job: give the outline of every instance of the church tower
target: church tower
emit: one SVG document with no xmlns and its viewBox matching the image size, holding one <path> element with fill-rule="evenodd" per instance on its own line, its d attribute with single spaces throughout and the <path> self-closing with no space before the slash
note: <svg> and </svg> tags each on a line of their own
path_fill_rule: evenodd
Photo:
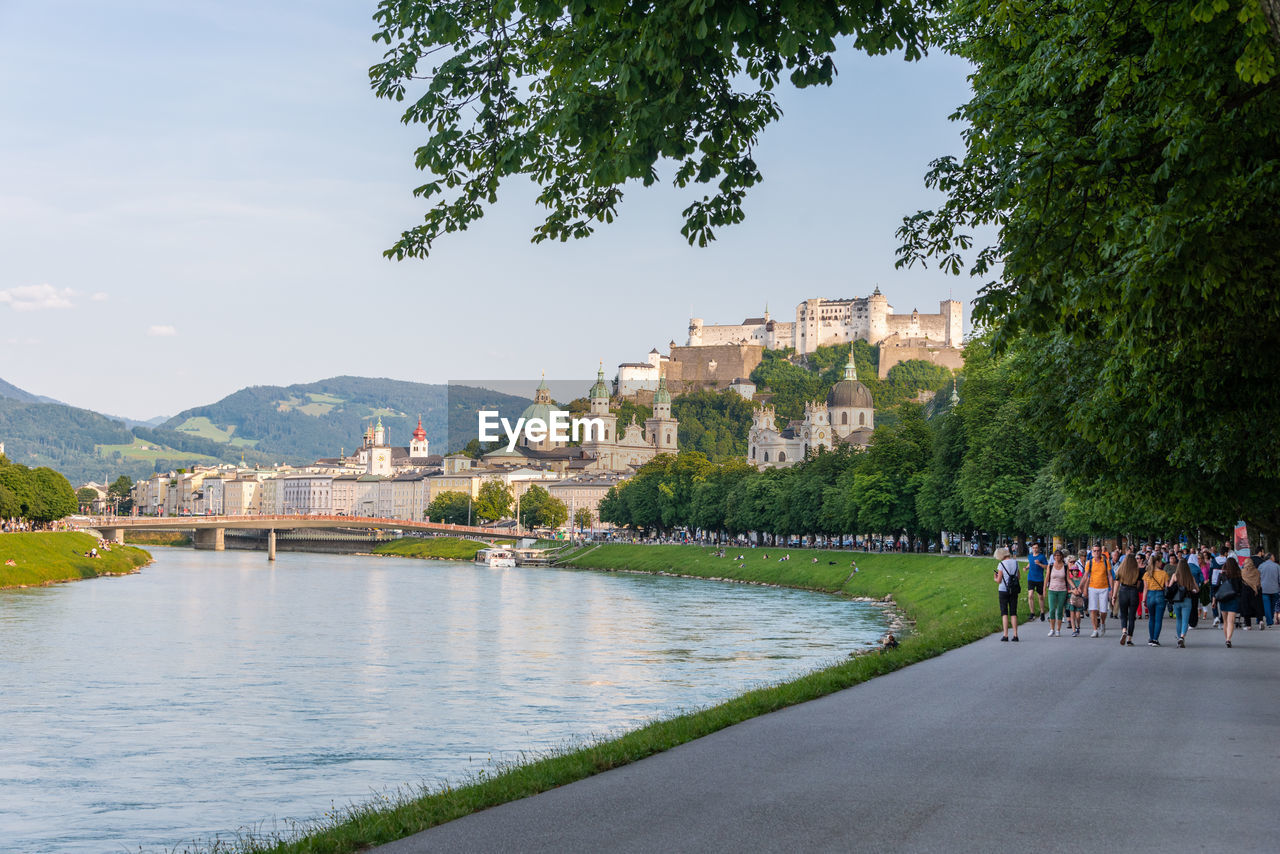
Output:
<svg viewBox="0 0 1280 854">
<path fill-rule="evenodd" d="M 604 425 L 602 433 L 598 436 L 593 433 L 592 438 L 597 442 L 612 443 L 617 441 L 616 416 L 609 409 L 610 397 L 609 388 L 604 379 L 602 361 L 599 368 L 596 382 L 592 387 L 589 394 L 589 417 L 600 420 Z"/>
<path fill-rule="evenodd" d="M 376 427 L 372 431 L 372 442 L 368 450 L 366 473 L 372 475 L 387 477 L 392 476 L 392 459 L 391 448 L 386 442 L 386 432 L 379 416 Z"/>
<path fill-rule="evenodd" d="M 409 449 L 409 455 L 411 459 L 424 459 L 429 456 L 429 444 L 422 424 L 421 415 L 419 415 L 417 426 L 413 434 Z"/>
<path fill-rule="evenodd" d="M 646 435 L 650 444 L 660 453 L 673 453 L 677 452 L 678 421 L 671 416 L 671 397 L 666 385 L 666 377 L 659 379 L 659 387 L 655 394 L 653 404 L 653 416 L 645 421 Z"/>
</svg>

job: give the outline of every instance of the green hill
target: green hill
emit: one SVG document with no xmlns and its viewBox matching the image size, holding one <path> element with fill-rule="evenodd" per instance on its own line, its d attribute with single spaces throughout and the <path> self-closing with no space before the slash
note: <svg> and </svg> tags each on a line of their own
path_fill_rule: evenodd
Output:
<svg viewBox="0 0 1280 854">
<path fill-rule="evenodd" d="M 56 469 L 75 484 L 126 475 L 135 480 L 175 468 L 222 462 L 272 463 L 304 463 L 357 447 L 368 420 L 381 417 L 393 445 L 407 445 L 420 413 L 433 452 L 459 450 L 475 433 L 475 410 L 483 406 L 513 418 L 530 402 L 526 399 L 482 389 L 346 376 L 286 387 L 261 386 L 245 388 L 213 404 L 188 410 L 155 427 L 133 426 L 92 411 L 48 401 L 0 381 L 0 435 L 10 459 L 31 467 L 46 466 Z"/>
<path fill-rule="evenodd" d="M 231 449 L 235 454 L 252 452 L 281 459 L 333 457 L 357 447 L 368 421 L 380 418 L 393 445 L 407 445 L 420 415 L 433 452 L 459 451 L 476 434 L 475 409 L 493 407 L 509 417 L 517 416 L 530 400 L 479 388 L 417 383 L 387 379 L 340 376 L 306 384 L 247 387 L 213 404 L 180 412 L 154 431 L 134 430 L 139 435 L 194 452 L 210 453 L 214 448 Z"/>
</svg>

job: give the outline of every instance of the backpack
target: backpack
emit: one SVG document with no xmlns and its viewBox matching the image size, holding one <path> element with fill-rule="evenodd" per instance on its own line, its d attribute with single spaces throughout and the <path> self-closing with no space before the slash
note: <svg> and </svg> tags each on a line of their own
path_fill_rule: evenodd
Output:
<svg viewBox="0 0 1280 854">
<path fill-rule="evenodd" d="M 1004 566 L 1005 562 L 1001 561 L 999 566 L 999 570 L 1004 577 L 1004 581 L 1007 592 L 1012 596 L 1016 596 L 1020 594 L 1020 581 L 1018 567 L 1015 559 L 1014 564 L 1015 568 L 1012 574 L 1007 573 Z"/>
</svg>

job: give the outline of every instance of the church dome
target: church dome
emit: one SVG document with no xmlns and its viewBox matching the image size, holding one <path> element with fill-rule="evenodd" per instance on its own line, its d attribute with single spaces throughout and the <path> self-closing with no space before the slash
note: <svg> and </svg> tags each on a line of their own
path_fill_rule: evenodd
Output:
<svg viewBox="0 0 1280 854">
<path fill-rule="evenodd" d="M 827 404 L 829 408 L 860 408 L 873 409 L 874 405 L 870 391 L 864 384 L 855 380 L 842 380 L 833 386 L 827 398 Z"/>
<path fill-rule="evenodd" d="M 603 369 L 601 364 L 597 377 L 597 381 L 592 387 L 589 394 L 589 399 L 608 399 L 610 396 L 609 389 L 604 379 Z"/>
<path fill-rule="evenodd" d="M 654 404 L 665 404 L 669 406 L 671 403 L 671 396 L 667 388 L 665 377 L 660 377 L 659 387 L 654 396 Z"/>
<path fill-rule="evenodd" d="M 869 389 L 856 379 L 856 369 L 854 363 L 854 354 L 851 348 L 843 379 L 834 384 L 827 398 L 828 409 L 844 408 L 867 409 L 874 409 L 874 403 Z"/>
<path fill-rule="evenodd" d="M 556 408 L 552 400 L 544 378 L 536 390 L 534 401 L 523 411 L 522 416 L 527 423 L 533 418 L 539 419 L 545 423 L 550 424 L 553 412 Z"/>
</svg>

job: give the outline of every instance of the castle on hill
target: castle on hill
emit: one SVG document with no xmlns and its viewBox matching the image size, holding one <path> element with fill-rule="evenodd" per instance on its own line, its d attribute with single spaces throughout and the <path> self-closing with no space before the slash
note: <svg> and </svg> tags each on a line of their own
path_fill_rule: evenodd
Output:
<svg viewBox="0 0 1280 854">
<path fill-rule="evenodd" d="M 963 344 L 963 303 L 949 298 L 940 302 L 938 314 L 922 314 L 917 309 L 908 314 L 897 314 L 877 287 L 869 297 L 830 300 L 821 298 L 806 299 L 796 306 L 794 321 L 777 321 L 772 318 L 767 309 L 762 317 L 747 318 L 741 324 L 723 325 L 706 325 L 701 317 L 690 319 L 688 345 L 694 347 L 733 344 L 757 344 L 769 349 L 793 348 L 798 355 L 812 354 L 819 346 L 849 343 L 855 340 L 864 340 L 874 345 L 894 336 L 903 339 L 928 341 L 946 347 L 960 348 Z"/>
</svg>

